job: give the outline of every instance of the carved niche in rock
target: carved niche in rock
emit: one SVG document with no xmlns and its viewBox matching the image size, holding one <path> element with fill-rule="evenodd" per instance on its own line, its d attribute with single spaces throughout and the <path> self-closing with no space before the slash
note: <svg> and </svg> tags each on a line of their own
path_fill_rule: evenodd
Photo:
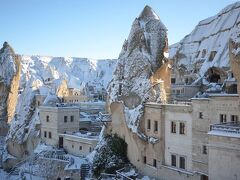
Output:
<svg viewBox="0 0 240 180">
<path fill-rule="evenodd" d="M 124 103 L 124 105 L 130 109 L 132 109 L 138 106 L 138 104 L 139 106 L 141 102 L 141 98 L 136 94 L 137 93 L 131 92 L 127 95 L 122 97 L 122 99 Z"/>
</svg>

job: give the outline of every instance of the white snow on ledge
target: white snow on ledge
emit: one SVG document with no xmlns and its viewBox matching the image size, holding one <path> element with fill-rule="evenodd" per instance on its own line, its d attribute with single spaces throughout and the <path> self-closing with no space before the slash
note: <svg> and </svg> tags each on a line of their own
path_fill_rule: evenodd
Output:
<svg viewBox="0 0 240 180">
<path fill-rule="evenodd" d="M 211 130 L 213 131 L 208 132 L 208 135 L 219 136 L 229 137 L 240 138 L 240 133 L 232 133 L 225 131 Z"/>
</svg>

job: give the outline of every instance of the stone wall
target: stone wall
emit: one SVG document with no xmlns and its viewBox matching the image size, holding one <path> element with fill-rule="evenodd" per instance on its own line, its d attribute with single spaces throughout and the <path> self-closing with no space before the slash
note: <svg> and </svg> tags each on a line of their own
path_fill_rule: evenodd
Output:
<svg viewBox="0 0 240 180">
<path fill-rule="evenodd" d="M 71 135 L 65 134 L 61 134 L 62 137 L 63 135 L 63 146 L 66 151 L 71 154 L 78 156 L 85 156 L 92 152 L 96 145 L 97 145 L 98 141 L 97 139 L 92 139 L 85 137 L 83 137 L 83 138 Z"/>
<path fill-rule="evenodd" d="M 239 166 L 240 168 L 240 150 L 239 152 L 240 147 L 240 143 L 239 138 L 228 137 L 211 135 L 209 138 L 209 180 L 222 179 L 234 180 L 239 179 L 240 175 Z"/>
</svg>

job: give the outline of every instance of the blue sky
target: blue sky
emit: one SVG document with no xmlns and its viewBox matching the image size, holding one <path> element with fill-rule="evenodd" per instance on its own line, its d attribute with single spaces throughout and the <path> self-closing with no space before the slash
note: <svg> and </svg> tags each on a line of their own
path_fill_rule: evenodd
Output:
<svg viewBox="0 0 240 180">
<path fill-rule="evenodd" d="M 149 0 L 0 0 L 0 15 L 1 19 L 0 34 L 0 41 L 1 45 L 5 41 L 9 42 L 18 54 L 35 55 L 68 56 L 93 58 L 97 59 L 110 58 L 117 58 L 120 52 L 124 40 L 128 35 L 133 21 L 140 13 L 145 5 L 150 5 L 159 16 L 168 29 L 169 45 L 179 41 L 186 35 L 192 31 L 199 21 L 216 14 L 223 8 L 229 4 L 236 2 L 235 0 Z"/>
</svg>

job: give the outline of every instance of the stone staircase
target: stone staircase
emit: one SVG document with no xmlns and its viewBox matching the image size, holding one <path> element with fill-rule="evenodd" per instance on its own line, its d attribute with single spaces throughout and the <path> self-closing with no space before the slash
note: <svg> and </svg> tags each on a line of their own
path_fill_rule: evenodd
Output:
<svg viewBox="0 0 240 180">
<path fill-rule="evenodd" d="M 83 180 L 87 178 L 88 177 L 89 177 L 90 166 L 87 164 L 82 164 L 81 167 L 81 180 Z"/>
</svg>

